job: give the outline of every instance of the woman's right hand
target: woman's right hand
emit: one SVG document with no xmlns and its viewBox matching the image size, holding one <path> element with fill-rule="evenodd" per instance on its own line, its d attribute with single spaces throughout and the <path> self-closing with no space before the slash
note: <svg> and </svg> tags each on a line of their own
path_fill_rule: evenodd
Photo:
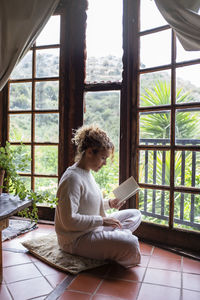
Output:
<svg viewBox="0 0 200 300">
<path fill-rule="evenodd" d="M 114 218 L 110 217 L 103 217 L 103 226 L 110 226 L 116 228 L 122 228 L 120 221 Z"/>
</svg>

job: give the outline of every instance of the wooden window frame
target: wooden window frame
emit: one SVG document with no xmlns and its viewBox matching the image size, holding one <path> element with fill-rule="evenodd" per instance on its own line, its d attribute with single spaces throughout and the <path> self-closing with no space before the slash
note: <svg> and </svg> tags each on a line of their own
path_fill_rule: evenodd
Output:
<svg viewBox="0 0 200 300">
<path fill-rule="evenodd" d="M 175 133 L 174 126 L 176 110 L 180 108 L 189 108 L 193 107 L 200 108 L 200 103 L 192 103 L 176 104 L 175 73 L 176 68 L 183 66 L 187 66 L 200 63 L 200 59 L 184 62 L 175 62 L 176 52 L 176 44 L 175 35 L 172 29 L 172 47 L 171 51 L 172 55 L 170 64 L 152 68 L 140 69 L 139 63 L 140 61 L 140 37 L 152 33 L 169 29 L 168 25 L 140 32 L 139 28 L 140 18 L 140 0 L 133 1 L 125 0 L 124 5 L 125 9 L 124 14 L 124 32 L 124 58 L 125 56 L 124 70 L 126 77 L 125 85 L 121 89 L 125 88 L 125 97 L 127 100 L 126 107 L 129 112 L 126 123 L 127 133 L 126 139 L 130 139 L 130 145 L 127 145 L 127 151 L 125 153 L 127 160 L 132 163 L 123 171 L 127 176 L 134 175 L 138 180 L 139 168 L 139 150 L 169 150 L 171 154 L 171 163 L 170 186 L 166 186 L 140 183 L 141 188 L 165 190 L 170 192 L 170 204 L 169 227 L 147 222 L 142 222 L 136 233 L 139 237 L 148 241 L 173 247 L 177 247 L 195 251 L 200 250 L 199 233 L 173 227 L 174 217 L 174 191 L 195 193 L 200 193 L 200 188 L 178 187 L 174 186 L 174 175 L 175 151 L 180 150 L 191 150 L 199 151 L 200 147 L 196 146 L 183 146 L 175 144 Z M 172 101 L 171 105 L 151 107 L 141 107 L 139 104 L 139 83 L 140 75 L 143 74 L 158 71 L 168 70 L 171 69 L 171 79 Z M 139 116 L 140 112 L 162 111 L 167 109 L 171 111 L 171 142 L 169 146 L 140 145 L 139 141 Z M 129 207 L 139 207 L 139 195 L 137 195 L 129 201 Z"/>
<path fill-rule="evenodd" d="M 41 114 L 48 114 L 52 113 L 55 114 L 59 114 L 60 110 L 59 109 L 59 105 L 57 110 L 49 109 L 40 110 L 35 108 L 35 93 L 36 83 L 41 82 L 46 82 L 53 81 L 60 82 L 60 76 L 52 77 L 36 77 L 36 51 L 46 49 L 46 50 L 51 49 L 60 49 L 60 44 L 55 45 L 43 46 L 37 46 L 35 45 L 29 50 L 32 51 L 32 75 L 30 79 L 10 79 L 7 84 L 8 90 L 8 102 L 7 115 L 22 115 L 31 114 L 31 142 L 23 142 L 24 145 L 31 147 L 31 174 L 19 174 L 25 177 L 31 177 L 31 189 L 34 190 L 35 186 L 34 178 L 58 178 L 58 175 L 49 175 L 39 174 L 35 173 L 35 146 L 57 146 L 58 148 L 59 143 L 49 142 L 35 142 L 35 119 L 36 115 Z M 17 83 L 26 83 L 29 82 L 32 84 L 31 101 L 31 110 L 9 110 L 10 97 L 9 96 L 10 84 Z M 20 142 L 10 142 L 11 145 L 20 145 Z M 9 137 L 9 131 L 6 136 Z M 9 128 L 9 121 L 8 126 Z M 58 102 L 59 104 L 59 98 Z M 59 93 L 58 96 L 59 97 Z"/>
<path fill-rule="evenodd" d="M 147 69 L 139 71 L 139 20 L 140 0 L 123 0 L 123 78 L 121 83 L 100 84 L 84 84 L 85 74 L 85 39 L 86 17 L 87 0 L 79 0 L 75 1 L 65 0 L 60 7 L 61 23 L 60 58 L 60 105 L 59 107 L 60 119 L 59 161 L 58 166 L 59 172 L 58 177 L 60 178 L 66 167 L 73 163 L 74 153 L 74 148 L 71 142 L 73 128 L 77 128 L 83 124 L 83 104 L 84 92 L 89 91 L 121 90 L 120 117 L 120 183 L 132 175 L 138 180 L 138 166 L 139 150 L 146 149 L 153 149 L 151 146 L 147 147 L 139 144 L 138 117 L 140 111 L 151 111 L 151 108 L 145 108 L 139 107 L 138 101 L 139 89 L 139 74 L 147 72 L 169 69 L 167 65 L 156 68 Z M 142 239 L 175 247 L 179 247 L 191 250 L 195 250 L 199 249 L 199 234 L 195 232 L 191 232 L 181 229 L 173 228 L 173 198 L 170 205 L 170 226 L 166 227 L 144 221 L 135 233 Z M 6 119 L 7 109 L 7 98 L 8 84 L 0 94 L 0 139 L 3 144 L 7 136 L 7 123 Z M 175 67 L 180 66 L 185 66 L 200 61 L 195 59 L 193 62 L 175 63 L 175 38 L 173 33 L 172 38 L 172 53 L 173 57 L 172 72 L 172 80 L 175 80 Z M 171 141 L 173 146 L 169 149 L 173 153 L 177 150 L 199 150 L 196 148 L 188 146 L 184 147 L 175 145 L 175 135 L 173 129 L 171 129 Z M 180 107 L 175 101 L 175 87 L 172 83 L 172 100 L 171 109 L 173 110 L 171 122 L 174 122 L 175 110 Z M 53 220 L 54 216 L 54 211 L 47 208 L 42 208 L 43 212 L 39 217 L 43 219 Z M 138 197 L 136 196 L 127 201 L 126 207 L 131 208 L 138 207 Z M 167 189 L 172 194 L 174 190 L 173 177 L 174 160 L 173 156 L 171 160 L 172 169 L 171 180 L 171 185 Z M 149 188 L 156 188 L 165 189 L 167 187 L 157 186 L 155 187 L 151 185 Z M 184 108 L 191 108 L 192 104 L 183 104 Z M 166 107 L 158 108 L 153 107 L 153 110 L 166 109 Z M 180 191 L 188 191 L 188 188 L 181 188 Z M 169 26 L 162 26 L 163 30 L 169 28 Z M 149 34 L 149 30 L 140 34 Z M 150 31 L 155 32 L 159 29 L 154 29 Z M 145 184 L 141 185 L 141 187 L 147 187 Z"/>
</svg>

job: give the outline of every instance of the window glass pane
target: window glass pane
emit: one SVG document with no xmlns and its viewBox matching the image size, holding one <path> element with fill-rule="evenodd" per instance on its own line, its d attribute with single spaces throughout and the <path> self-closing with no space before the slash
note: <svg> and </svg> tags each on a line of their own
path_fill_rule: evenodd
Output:
<svg viewBox="0 0 200 300">
<path fill-rule="evenodd" d="M 13 79 L 24 79 L 31 78 L 32 76 L 32 50 L 31 50 L 27 52 L 27 53 L 21 61 L 16 65 L 11 74 L 10 78 Z"/>
<path fill-rule="evenodd" d="M 10 85 L 9 104 L 9 109 L 12 110 L 31 110 L 32 89 L 32 83 L 28 82 L 25 82 L 21 83 L 11 83 Z"/>
<path fill-rule="evenodd" d="M 174 226 L 177 228 L 181 228 L 189 230 L 195 230 L 200 231 L 200 195 L 198 194 L 180 193 L 176 192 L 174 198 Z"/>
<path fill-rule="evenodd" d="M 177 37 L 176 40 L 177 49 L 176 56 L 176 60 L 177 62 L 189 60 L 199 59 L 200 57 L 200 51 L 186 51 L 181 44 L 178 39 Z"/>
<path fill-rule="evenodd" d="M 183 110 L 177 110 L 176 115 L 175 131 L 176 137 L 176 144 L 183 145 L 200 145 L 200 110 L 190 110 L 187 109 Z"/>
<path fill-rule="evenodd" d="M 95 179 L 98 183 L 102 191 L 105 198 L 113 198 L 114 196 L 112 192 L 114 188 L 118 186 L 119 180 L 119 143 L 120 121 L 119 115 L 120 109 L 120 92 L 116 91 L 117 92 L 89 92 L 85 93 L 86 112 L 84 115 L 84 124 L 89 125 L 94 123 L 99 125 L 103 130 L 105 130 L 110 137 L 114 144 L 115 148 L 114 159 L 112 163 L 109 159 L 106 165 L 99 172 L 95 172 L 94 175 Z"/>
<path fill-rule="evenodd" d="M 170 112 L 168 111 L 160 112 L 151 112 L 145 113 L 147 112 L 140 113 L 140 143 L 148 145 L 149 144 L 160 145 L 160 144 L 164 145 L 169 144 L 170 140 Z"/>
<path fill-rule="evenodd" d="M 169 64 L 171 61 L 171 30 L 166 30 L 159 32 L 141 36 L 140 41 L 140 65 L 141 69 L 153 67 L 163 65 Z"/>
<path fill-rule="evenodd" d="M 140 0 L 140 9 L 141 13 L 140 20 L 141 22 L 140 27 L 141 25 L 140 30 L 142 31 L 153 28 L 165 25 L 167 25 L 167 23 L 159 11 L 154 1 L 148 0 Z"/>
<path fill-rule="evenodd" d="M 21 176 L 21 178 L 24 183 L 26 188 L 29 190 L 31 189 L 31 178 L 26 176 Z"/>
<path fill-rule="evenodd" d="M 51 175 L 57 175 L 58 169 L 58 147 L 56 146 L 36 146 L 35 149 L 35 172 L 36 174 Z"/>
<path fill-rule="evenodd" d="M 37 191 L 41 193 L 46 192 L 50 193 L 54 198 L 56 195 L 58 184 L 58 179 L 56 178 L 49 178 L 35 177 L 34 182 L 35 180 L 35 191 Z M 39 206 L 47 206 L 47 203 L 39 203 Z"/>
<path fill-rule="evenodd" d="M 109 158 L 107 161 L 106 165 L 101 168 L 98 172 L 92 172 L 94 177 L 100 188 L 102 192 L 103 196 L 104 199 L 108 199 L 115 198 L 113 191 L 119 184 L 119 154 L 118 150 L 117 153 L 115 150 L 113 161 Z M 108 212 L 108 213 L 112 212 L 111 208 Z"/>
<path fill-rule="evenodd" d="M 36 53 L 36 76 L 37 78 L 46 77 L 54 77 L 59 76 L 59 49 L 43 49 L 41 50 L 37 50 Z"/>
<path fill-rule="evenodd" d="M 86 112 L 84 115 L 84 124 L 90 124 L 95 123 L 97 124 L 108 133 L 113 142 L 115 146 L 116 151 L 118 151 L 119 147 L 120 120 L 120 92 L 116 91 L 116 92 L 105 91 L 107 92 L 89 92 L 85 93 Z"/>
<path fill-rule="evenodd" d="M 35 141 L 38 142 L 58 142 L 59 132 L 59 117 L 57 113 L 51 114 L 37 114 L 35 117 Z"/>
<path fill-rule="evenodd" d="M 60 44 L 60 16 L 52 16 L 47 23 L 38 37 L 36 41 L 36 46 L 43 45 Z"/>
<path fill-rule="evenodd" d="M 157 224 L 168 225 L 169 213 L 169 193 L 168 191 L 164 191 L 147 189 L 141 189 L 139 193 L 139 208 L 142 214 L 142 219 L 147 221 L 152 222 Z"/>
<path fill-rule="evenodd" d="M 142 150 L 141 152 L 140 150 L 139 163 L 139 182 L 142 183 L 154 184 L 163 185 L 169 185 L 170 183 L 170 152 L 168 151 L 156 151 Z"/>
<path fill-rule="evenodd" d="M 176 102 L 178 103 L 199 102 L 200 102 L 200 83 L 199 79 L 200 69 L 200 64 L 196 64 L 198 65 L 189 66 L 178 68 L 176 70 L 177 93 Z"/>
<path fill-rule="evenodd" d="M 175 156 L 175 185 L 178 186 L 196 187 L 200 188 L 200 152 L 192 151 L 176 151 Z"/>
<path fill-rule="evenodd" d="M 42 81 L 40 82 L 36 82 L 36 86 L 35 87 L 36 91 L 35 100 L 35 108 L 41 110 L 58 109 L 58 104 L 59 86 L 59 82 L 57 81 Z"/>
<path fill-rule="evenodd" d="M 86 82 L 103 81 L 118 81 L 122 79 L 122 0 L 89 0 L 88 3 L 87 17 L 86 40 L 87 55 L 86 64 Z"/>
<path fill-rule="evenodd" d="M 166 105 L 171 103 L 171 75 L 170 71 L 162 71 L 158 72 L 142 74 L 140 77 L 140 106 L 155 106 Z"/>
<path fill-rule="evenodd" d="M 22 173 L 31 173 L 31 147 L 27 145 L 23 145 L 23 147 L 15 145 L 11 145 L 11 149 L 13 149 L 15 151 L 20 148 L 23 150 L 21 151 L 15 152 L 15 157 L 14 161 L 17 168 L 17 172 Z M 25 162 L 23 163 L 22 159 L 23 160 L 24 158 Z M 22 167 L 21 165 L 22 163 Z"/>
<path fill-rule="evenodd" d="M 9 141 L 12 142 L 30 142 L 31 140 L 31 115 L 29 114 L 16 114 L 14 115 L 10 115 L 9 118 Z"/>
</svg>

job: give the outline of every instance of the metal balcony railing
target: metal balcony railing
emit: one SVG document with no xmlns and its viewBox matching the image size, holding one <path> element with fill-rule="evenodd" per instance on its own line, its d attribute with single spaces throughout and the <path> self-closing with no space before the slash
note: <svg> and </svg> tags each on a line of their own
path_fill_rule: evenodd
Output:
<svg viewBox="0 0 200 300">
<path fill-rule="evenodd" d="M 144 189 L 143 201 L 140 204 L 140 208 L 143 215 L 161 220 L 167 221 L 169 218 L 169 209 L 166 209 L 166 191 L 164 190 L 160 191 L 161 195 L 160 194 L 159 213 L 156 207 L 156 191 L 158 190 L 153 189 L 151 197 L 148 194 L 148 189 Z M 195 206 L 195 199 L 196 201 L 196 206 L 199 199 L 200 202 L 200 195 L 191 193 L 190 198 L 190 216 L 186 219 L 184 215 L 184 210 L 186 195 L 184 192 L 181 192 L 180 199 L 179 203 L 175 203 L 176 211 L 178 208 L 178 213 L 176 213 L 174 219 L 174 223 L 188 226 L 194 229 L 200 230 L 200 222 L 195 220 L 195 209 L 198 209 Z M 171 140 L 167 139 L 140 139 L 140 144 L 151 145 L 169 145 Z M 151 171 L 151 181 L 155 186 L 157 183 L 157 150 L 150 149 L 153 153 L 153 168 Z M 181 171 L 180 186 L 185 186 L 186 158 L 186 151 L 182 149 L 181 166 L 180 165 Z M 148 150 L 144 150 L 144 183 L 148 185 L 149 181 L 148 175 L 149 173 L 149 159 Z M 196 166 L 196 151 L 192 151 L 191 180 L 191 186 L 195 188 Z M 162 177 L 162 185 L 170 184 L 165 182 L 166 174 L 166 153 L 167 152 L 163 151 L 162 158 L 162 164 L 161 171 Z M 177 139 L 176 142 L 177 145 L 200 145 L 200 140 L 190 139 Z M 159 191 L 159 185 L 158 188 Z"/>
</svg>

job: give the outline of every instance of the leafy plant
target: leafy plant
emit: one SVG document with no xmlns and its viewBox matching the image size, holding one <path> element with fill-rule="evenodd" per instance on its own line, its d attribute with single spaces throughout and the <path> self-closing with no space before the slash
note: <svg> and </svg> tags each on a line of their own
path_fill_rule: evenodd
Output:
<svg viewBox="0 0 200 300">
<path fill-rule="evenodd" d="M 167 111 L 160 112 L 148 113 L 141 114 L 140 129 L 141 127 L 141 138 L 156 138 L 169 139 L 170 135 L 170 113 Z M 157 80 L 153 89 L 145 89 L 145 91 L 141 96 L 141 100 L 142 106 L 156 106 L 169 105 L 171 102 L 171 91 L 170 84 L 168 84 L 164 81 Z M 190 138 L 194 137 L 199 130 L 198 125 L 198 119 L 194 112 L 192 115 L 190 112 L 181 112 L 179 111 L 176 115 L 175 132 L 176 130 L 176 138 L 186 138 L 190 135 Z M 187 93 L 183 93 L 182 89 L 178 89 L 176 92 L 176 102 L 181 103 L 190 102 L 190 95 Z"/>
<path fill-rule="evenodd" d="M 37 204 L 45 202 L 48 206 L 48 204 L 52 207 L 57 204 L 57 198 L 51 196 L 49 192 L 38 193 L 38 192 L 32 190 L 27 188 L 24 181 L 18 173 L 19 169 L 21 172 L 25 171 L 31 159 L 24 149 L 25 146 L 22 144 L 18 147 L 12 148 L 9 142 L 6 142 L 5 147 L 1 146 L 0 149 L 0 169 L 5 170 L 5 177 L 4 182 L 2 188 L 4 188 L 5 192 L 9 192 L 11 194 L 18 195 L 21 200 L 24 200 L 25 198 L 33 200 L 32 206 L 31 208 L 27 208 L 19 213 L 19 215 L 33 219 L 36 221 L 38 220 L 38 211 Z"/>
</svg>

